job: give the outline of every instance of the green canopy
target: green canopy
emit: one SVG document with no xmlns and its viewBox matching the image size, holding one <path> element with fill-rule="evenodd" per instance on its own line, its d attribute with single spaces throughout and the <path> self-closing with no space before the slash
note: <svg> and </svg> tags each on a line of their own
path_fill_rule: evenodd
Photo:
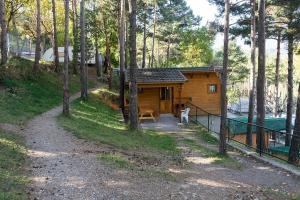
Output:
<svg viewBox="0 0 300 200">
<path fill-rule="evenodd" d="M 248 118 L 246 117 L 239 117 L 231 120 L 229 118 L 227 121 L 227 125 L 229 130 L 229 134 L 246 134 L 247 130 L 247 126 Z M 287 119 L 283 118 L 267 117 L 269 118 L 265 118 L 264 126 L 265 128 L 277 131 L 281 131 L 286 129 L 286 120 Z M 252 126 L 252 131 L 255 132 L 256 132 L 256 126 Z M 257 123 L 256 122 L 256 118 L 253 119 L 253 124 Z"/>
<path fill-rule="evenodd" d="M 288 146 L 280 146 L 276 147 L 270 147 L 269 150 L 274 153 L 286 154 L 287 156 L 289 153 L 289 151 L 290 147 Z"/>
</svg>

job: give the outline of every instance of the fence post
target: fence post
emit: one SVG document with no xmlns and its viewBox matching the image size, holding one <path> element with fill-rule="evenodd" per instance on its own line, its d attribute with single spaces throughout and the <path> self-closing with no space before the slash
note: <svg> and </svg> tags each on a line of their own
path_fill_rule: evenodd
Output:
<svg viewBox="0 0 300 200">
<path fill-rule="evenodd" d="M 230 140 L 230 132 L 229 123 L 229 119 L 226 119 L 227 124 L 226 122 L 227 131 L 228 143 Z M 219 132 L 219 134 L 220 134 L 220 133 Z"/>
<path fill-rule="evenodd" d="M 208 112 L 208 132 L 210 132 L 210 114 Z"/>
</svg>

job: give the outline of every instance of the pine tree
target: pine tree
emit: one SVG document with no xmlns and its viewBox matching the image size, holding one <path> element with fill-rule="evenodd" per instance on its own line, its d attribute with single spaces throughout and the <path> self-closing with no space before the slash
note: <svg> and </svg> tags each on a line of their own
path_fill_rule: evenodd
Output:
<svg viewBox="0 0 300 200">
<path fill-rule="evenodd" d="M 256 130 L 257 134 L 256 141 L 257 147 L 259 152 L 263 152 L 265 148 L 265 142 L 264 144 L 265 138 L 265 132 L 263 126 L 264 126 L 265 114 L 265 0 L 260 0 L 259 3 L 259 10 L 258 31 L 258 46 L 259 50 L 258 55 L 258 70 L 257 85 L 259 85 L 259 87 L 257 87 L 257 120 L 256 122 L 257 126 Z"/>
<path fill-rule="evenodd" d="M 64 89 L 63 96 L 63 114 L 66 116 L 70 115 L 69 114 L 69 72 L 68 68 L 69 60 L 69 53 L 68 49 L 69 45 L 69 0 L 64 0 L 65 2 L 65 15 L 64 40 L 64 74 L 64 86 L 63 91 Z"/>
<path fill-rule="evenodd" d="M 52 0 L 52 11 L 53 23 L 52 21 L 53 25 L 53 51 L 55 67 L 55 72 L 58 72 L 59 68 L 59 59 L 58 48 L 57 33 L 56 16 L 56 7 L 55 0 Z"/>
<path fill-rule="evenodd" d="M 138 120 L 137 97 L 137 91 L 136 72 L 137 68 L 136 55 L 136 7 L 136 0 L 130 0 L 130 6 L 131 10 L 129 11 L 130 15 L 130 32 L 129 36 L 130 48 L 130 61 L 129 78 L 130 82 L 129 83 L 129 104 L 130 102 L 129 108 L 130 128 L 132 130 L 138 130 L 139 127 Z"/>
<path fill-rule="evenodd" d="M 229 37 L 229 22 L 230 4 L 229 0 L 225 0 L 225 6 L 224 27 L 224 41 L 223 62 L 222 80 L 221 99 L 221 117 L 220 130 L 219 151 L 220 154 L 226 154 L 226 128 L 227 108 L 227 81 L 228 57 Z"/>
<path fill-rule="evenodd" d="M 41 45 L 40 47 L 41 39 L 41 26 L 40 9 L 40 0 L 36 0 L 37 6 L 37 12 L 36 19 L 37 23 L 36 30 L 36 44 L 35 55 L 35 59 L 33 67 L 33 72 L 36 73 L 37 73 L 39 69 L 39 65 L 41 54 Z"/>
<path fill-rule="evenodd" d="M 81 99 L 83 100 L 87 100 L 88 95 L 87 92 L 87 78 L 86 73 L 87 75 L 86 64 L 86 55 L 85 48 L 86 44 L 85 25 L 85 0 L 81 0 L 80 5 L 80 56 L 80 71 L 81 89 Z"/>
<path fill-rule="evenodd" d="M 7 30 L 5 16 L 6 11 L 5 10 L 5 0 L 0 0 L 0 13 L 1 31 L 1 60 L 1 64 L 5 64 L 7 61 Z"/>
</svg>

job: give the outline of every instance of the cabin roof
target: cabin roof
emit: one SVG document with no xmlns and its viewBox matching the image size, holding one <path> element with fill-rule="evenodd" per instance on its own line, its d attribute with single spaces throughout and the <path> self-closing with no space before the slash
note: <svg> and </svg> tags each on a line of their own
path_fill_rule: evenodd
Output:
<svg viewBox="0 0 300 200">
<path fill-rule="evenodd" d="M 137 78 L 137 83 L 181 83 L 186 81 L 187 80 L 185 76 L 178 70 L 171 68 L 153 68 L 149 69 L 138 69 L 137 72 L 136 76 Z"/>
<path fill-rule="evenodd" d="M 208 67 L 182 67 L 162 68 L 153 68 L 137 69 L 136 74 L 137 79 L 137 83 L 182 83 L 186 81 L 187 81 L 187 79 L 184 75 L 183 73 L 205 72 L 219 72 L 223 69 L 219 67 L 210 66 Z M 127 73 L 128 81 L 129 77 L 129 71 L 128 69 Z"/>
</svg>

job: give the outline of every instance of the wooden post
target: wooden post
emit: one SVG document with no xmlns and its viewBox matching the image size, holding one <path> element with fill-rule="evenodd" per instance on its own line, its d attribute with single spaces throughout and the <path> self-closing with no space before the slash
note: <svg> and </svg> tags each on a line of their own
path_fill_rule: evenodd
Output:
<svg viewBox="0 0 300 200">
<path fill-rule="evenodd" d="M 178 115 L 181 121 L 181 115 L 180 117 L 182 108 L 181 106 L 182 102 L 182 84 L 180 84 L 178 88 L 179 96 L 179 108 L 178 106 L 179 111 Z"/>
</svg>

